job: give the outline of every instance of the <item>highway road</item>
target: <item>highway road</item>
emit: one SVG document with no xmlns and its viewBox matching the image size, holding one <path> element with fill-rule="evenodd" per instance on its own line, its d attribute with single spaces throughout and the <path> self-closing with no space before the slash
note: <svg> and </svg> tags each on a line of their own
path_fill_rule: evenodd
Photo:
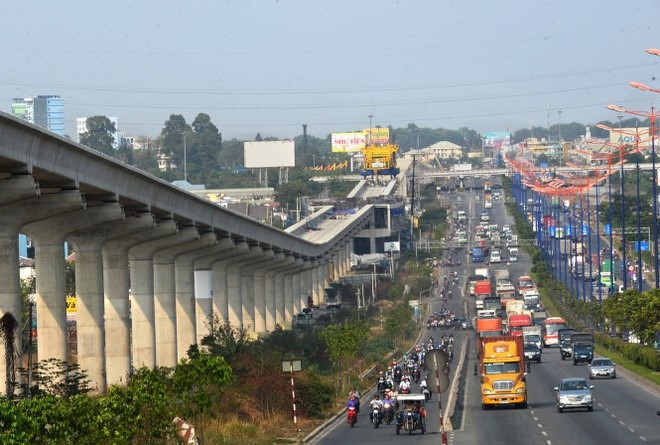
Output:
<svg viewBox="0 0 660 445">
<path fill-rule="evenodd" d="M 489 444 L 525 445 L 654 444 L 660 444 L 660 416 L 655 415 L 660 408 L 660 393 L 635 382 L 624 369 L 619 368 L 617 379 L 594 380 L 594 412 L 579 411 L 557 412 L 554 388 L 561 377 L 570 376 L 588 377 L 587 365 L 573 365 L 573 361 L 562 361 L 558 349 L 544 349 L 541 363 L 531 365 L 528 381 L 529 406 L 526 410 L 506 407 L 482 411 L 478 376 L 472 375 L 476 360 L 474 331 L 454 331 L 457 352 L 464 341 L 469 340 L 467 358 L 460 387 L 456 413 L 452 420 L 453 430 L 448 433 L 448 444 L 458 445 Z M 376 429 L 369 423 L 367 410 L 362 411 L 358 424 L 351 429 L 343 416 L 309 442 L 316 444 L 356 443 L 374 444 L 410 442 L 411 438 L 396 436 L 394 424 Z M 435 395 L 428 405 L 428 431 L 425 437 L 416 432 L 414 442 L 421 444 L 440 444 L 437 400 Z M 482 191 L 467 190 L 452 197 L 457 209 L 465 209 L 473 216 L 472 227 L 480 212 L 483 201 L 474 198 Z M 502 200 L 496 200 L 490 216 L 499 225 L 514 223 L 507 214 Z M 522 252 L 519 261 L 510 265 L 513 280 L 527 272 L 532 260 Z M 462 283 L 474 267 L 466 253 L 462 252 L 464 259 L 461 269 Z M 462 302 L 455 298 L 447 303 L 457 313 L 462 314 Z M 471 298 L 468 302 L 469 315 L 475 314 Z M 435 308 L 441 303 L 436 297 L 432 302 Z M 442 400 L 446 409 L 446 396 Z M 451 377 L 456 371 L 453 367 Z"/>
</svg>

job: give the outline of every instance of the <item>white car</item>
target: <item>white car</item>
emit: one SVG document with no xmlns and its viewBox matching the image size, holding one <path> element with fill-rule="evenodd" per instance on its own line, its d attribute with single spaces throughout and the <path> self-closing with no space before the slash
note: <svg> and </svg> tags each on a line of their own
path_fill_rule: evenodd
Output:
<svg viewBox="0 0 660 445">
<path fill-rule="evenodd" d="M 494 250 L 491 250 L 489 260 L 490 263 L 500 263 L 501 261 L 501 251 L 496 249 L 492 249 Z"/>
</svg>

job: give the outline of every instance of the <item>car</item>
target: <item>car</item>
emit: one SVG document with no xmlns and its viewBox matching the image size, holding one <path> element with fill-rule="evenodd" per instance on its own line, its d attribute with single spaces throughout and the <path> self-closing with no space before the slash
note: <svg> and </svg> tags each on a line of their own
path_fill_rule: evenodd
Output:
<svg viewBox="0 0 660 445">
<path fill-rule="evenodd" d="M 616 379 L 616 363 L 612 362 L 612 360 L 608 358 L 594 358 L 589 366 L 589 378 L 592 379 L 598 377 L 608 377 L 612 379 Z"/>
<path fill-rule="evenodd" d="M 490 263 L 500 263 L 501 261 L 501 251 L 497 249 L 493 249 L 492 251 L 491 249 L 489 260 Z"/>
<path fill-rule="evenodd" d="M 532 342 L 526 342 L 524 345 L 524 355 L 526 361 L 536 361 L 537 363 L 541 363 L 541 350 L 537 344 Z"/>
<path fill-rule="evenodd" d="M 586 379 L 581 377 L 568 377 L 560 380 L 558 386 L 554 387 L 556 394 L 558 412 L 561 413 L 566 409 L 586 408 L 589 412 L 593 411 L 593 398 L 592 391 L 595 386 L 589 385 Z"/>
</svg>

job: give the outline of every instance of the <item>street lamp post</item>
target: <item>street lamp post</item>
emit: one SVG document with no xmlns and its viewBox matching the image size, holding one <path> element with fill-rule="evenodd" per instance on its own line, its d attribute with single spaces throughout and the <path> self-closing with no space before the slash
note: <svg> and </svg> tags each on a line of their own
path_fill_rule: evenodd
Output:
<svg viewBox="0 0 660 445">
<path fill-rule="evenodd" d="M 623 268 L 627 267 L 626 254 L 626 237 L 625 233 L 626 227 L 625 223 L 626 218 L 625 207 L 625 193 L 624 170 L 624 157 L 625 145 L 623 140 L 622 121 L 623 115 L 618 115 L 619 125 L 619 130 L 621 143 L 620 144 L 620 161 L 621 165 L 620 170 L 621 179 L 620 183 L 621 187 L 621 208 L 622 214 L 621 218 L 622 224 L 622 254 Z M 626 271 L 623 272 L 623 286 L 624 292 L 627 288 L 627 278 Z"/>
<path fill-rule="evenodd" d="M 649 112 L 629 110 L 617 105 L 608 105 L 607 108 L 614 111 L 636 115 L 649 118 L 650 123 L 649 134 L 651 140 L 652 184 L 652 215 L 653 253 L 655 288 L 660 288 L 660 276 L 658 256 L 658 226 L 657 209 L 658 189 L 657 191 L 658 180 L 656 166 L 655 137 L 656 113 L 653 106 Z M 630 82 L 630 85 L 645 91 L 660 92 L 637 82 Z"/>
<path fill-rule="evenodd" d="M 187 181 L 187 145 L 186 136 L 189 132 L 185 131 L 183 133 L 182 131 L 183 141 L 183 152 L 184 158 L 183 156 L 184 172 L 184 181 L 188 182 Z"/>
</svg>

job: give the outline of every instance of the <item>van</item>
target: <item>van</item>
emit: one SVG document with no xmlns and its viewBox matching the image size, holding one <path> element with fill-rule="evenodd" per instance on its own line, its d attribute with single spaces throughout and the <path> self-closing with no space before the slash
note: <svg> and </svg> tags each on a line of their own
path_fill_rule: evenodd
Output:
<svg viewBox="0 0 660 445">
<path fill-rule="evenodd" d="M 490 253 L 489 262 L 492 263 L 500 263 L 501 261 L 501 251 L 498 249 L 492 249 Z"/>
</svg>

